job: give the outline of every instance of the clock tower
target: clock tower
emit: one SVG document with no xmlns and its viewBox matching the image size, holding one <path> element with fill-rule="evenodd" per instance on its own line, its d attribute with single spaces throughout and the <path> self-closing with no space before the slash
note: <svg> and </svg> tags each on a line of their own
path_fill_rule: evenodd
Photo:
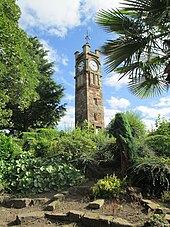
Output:
<svg viewBox="0 0 170 227">
<path fill-rule="evenodd" d="M 87 119 L 88 125 L 92 124 L 97 131 L 100 128 L 104 128 L 104 114 L 102 94 L 101 70 L 100 55 L 100 51 L 96 49 L 94 53 L 90 51 L 90 47 L 88 41 L 88 35 L 86 44 L 82 48 L 84 49 L 80 54 L 77 50 L 75 53 L 75 124 L 81 126 L 85 119 L 86 121 Z"/>
</svg>

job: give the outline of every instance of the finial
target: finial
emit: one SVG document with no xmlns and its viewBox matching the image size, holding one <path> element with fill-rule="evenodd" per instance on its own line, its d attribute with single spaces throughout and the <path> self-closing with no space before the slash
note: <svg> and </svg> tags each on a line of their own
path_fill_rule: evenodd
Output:
<svg viewBox="0 0 170 227">
<path fill-rule="evenodd" d="M 87 29 L 87 33 L 85 37 L 86 41 L 86 44 L 89 44 L 90 37 Z"/>
</svg>

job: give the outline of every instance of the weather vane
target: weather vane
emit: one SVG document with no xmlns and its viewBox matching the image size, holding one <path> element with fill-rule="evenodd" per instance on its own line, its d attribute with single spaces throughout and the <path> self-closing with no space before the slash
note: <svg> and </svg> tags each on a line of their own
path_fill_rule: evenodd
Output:
<svg viewBox="0 0 170 227">
<path fill-rule="evenodd" d="M 87 45 L 89 43 L 90 37 L 87 29 L 87 33 L 85 37 L 86 43 Z"/>
</svg>

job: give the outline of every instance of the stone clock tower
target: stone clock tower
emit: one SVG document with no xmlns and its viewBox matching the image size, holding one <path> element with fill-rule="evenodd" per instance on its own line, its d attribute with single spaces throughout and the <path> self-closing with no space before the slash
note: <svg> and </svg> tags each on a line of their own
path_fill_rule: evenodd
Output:
<svg viewBox="0 0 170 227">
<path fill-rule="evenodd" d="M 104 128 L 104 114 L 102 94 L 101 72 L 100 55 L 100 51 L 95 49 L 95 53 L 91 52 L 90 49 L 88 42 L 81 48 L 83 48 L 83 52 L 79 53 L 77 50 L 75 53 L 75 124 L 81 126 L 85 119 L 86 121 L 87 119 L 88 125 L 92 124 L 97 131 L 100 128 Z"/>
</svg>

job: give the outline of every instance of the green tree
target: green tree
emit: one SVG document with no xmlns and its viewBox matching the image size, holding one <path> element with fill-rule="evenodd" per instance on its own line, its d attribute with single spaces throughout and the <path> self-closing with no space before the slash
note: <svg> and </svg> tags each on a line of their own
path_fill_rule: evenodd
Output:
<svg viewBox="0 0 170 227">
<path fill-rule="evenodd" d="M 48 52 L 43 49 L 43 46 L 36 37 L 32 37 L 28 40 L 30 40 L 31 45 L 28 50 L 30 55 L 37 65 L 39 73 L 38 77 L 39 83 L 38 87 L 36 89 L 37 94 L 39 95 L 39 99 L 35 101 L 31 102 L 29 107 L 22 110 L 15 105 L 9 104 L 8 108 L 12 110 L 13 114 L 12 117 L 13 127 L 10 128 L 20 132 L 23 131 L 27 131 L 32 128 L 46 128 L 50 127 L 54 128 L 57 124 L 60 119 L 64 114 L 65 110 L 65 105 L 61 105 L 60 102 L 63 95 L 63 87 L 55 82 L 52 77 L 54 73 L 53 67 L 54 63 L 48 61 L 47 56 Z"/>
<path fill-rule="evenodd" d="M 117 113 L 115 116 L 115 120 L 113 126 L 113 134 L 116 139 L 116 142 L 120 153 L 121 159 L 121 169 L 123 174 L 125 174 L 127 170 L 127 169 L 131 164 L 131 162 L 135 160 L 136 156 L 136 150 L 134 145 L 134 141 L 132 135 L 129 123 L 124 113 Z"/>
<path fill-rule="evenodd" d="M 159 156 L 170 157 L 170 121 L 169 121 L 165 118 L 158 115 L 158 117 L 156 120 L 156 129 L 153 130 L 148 136 L 145 140 L 145 142 L 150 148 L 151 149 Z"/>
<path fill-rule="evenodd" d="M 100 10 L 96 17 L 96 22 L 103 27 L 108 32 L 112 32 L 117 34 L 116 39 L 108 40 L 102 47 L 102 53 L 106 55 L 106 59 L 105 61 L 107 70 L 111 72 L 111 71 L 115 70 L 121 74 L 120 79 L 126 75 L 129 79 L 128 87 L 133 93 L 139 97 L 145 97 L 154 96 L 160 94 L 168 89 L 170 85 L 170 63 L 169 58 L 170 54 L 169 50 L 170 46 L 169 28 L 170 22 L 170 0 L 124 0 L 123 3 L 125 7 L 124 7 L 119 10 Z"/>
<path fill-rule="evenodd" d="M 18 27 L 18 22 L 20 15 L 20 11 L 14 0 L 1 0 L 0 5 L 0 68 L 0 128 L 6 128 L 10 123 L 10 116 L 12 115 L 12 111 L 6 109 L 6 104 L 10 102 L 10 103 L 15 104 L 18 108 L 22 110 L 30 105 L 31 102 L 37 100 L 38 96 L 37 92 L 35 90 L 38 84 L 38 72 L 36 64 L 32 59 L 30 55 L 27 50 L 31 45 L 26 34 L 23 30 Z"/>
<path fill-rule="evenodd" d="M 132 135 L 133 137 L 138 139 L 142 137 L 143 138 L 146 134 L 146 127 L 144 123 L 141 119 L 140 115 L 133 111 L 127 111 L 124 113 L 129 123 L 131 130 Z M 108 131 L 109 135 L 113 135 L 113 133 L 114 127 L 113 129 L 115 118 L 113 118 L 110 122 L 107 127 L 107 133 Z"/>
</svg>

